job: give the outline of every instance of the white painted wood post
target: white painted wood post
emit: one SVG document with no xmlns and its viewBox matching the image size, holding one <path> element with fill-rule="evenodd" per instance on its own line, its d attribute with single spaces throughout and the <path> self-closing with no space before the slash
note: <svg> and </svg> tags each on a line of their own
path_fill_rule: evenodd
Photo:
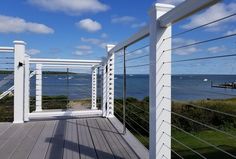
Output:
<svg viewBox="0 0 236 159">
<path fill-rule="evenodd" d="M 151 21 L 150 22 L 150 83 L 149 87 L 150 91 L 150 102 L 149 106 L 150 110 L 149 109 L 150 114 L 149 123 L 150 127 L 149 150 L 149 159 L 157 159 L 166 158 L 171 159 L 171 150 L 166 147 L 171 147 L 171 138 L 164 134 L 163 131 L 167 134 L 171 135 L 171 126 L 163 122 L 164 121 L 171 123 L 171 113 L 163 110 L 164 108 L 170 110 L 171 110 L 171 93 L 171 88 L 163 86 L 171 86 L 171 63 L 162 63 L 167 61 L 171 61 L 171 51 L 165 52 L 163 53 L 164 50 L 171 49 L 171 39 L 163 40 L 164 39 L 171 36 L 171 26 L 165 27 L 160 27 L 160 24 L 158 20 L 161 16 L 171 10 L 175 6 L 165 4 L 161 4 L 157 3 L 150 12 Z M 165 97 L 170 99 L 163 98 Z"/>
<path fill-rule="evenodd" d="M 107 45 L 108 58 L 107 63 L 107 115 L 105 115 L 109 118 L 110 117 L 114 117 L 114 65 L 115 57 L 114 52 L 109 52 L 116 46 L 114 45 Z"/>
<path fill-rule="evenodd" d="M 97 67 L 93 67 L 92 70 L 92 108 L 91 109 L 93 110 L 97 110 L 97 78 L 98 68 Z"/>
<path fill-rule="evenodd" d="M 36 64 L 36 111 L 42 111 L 42 64 Z"/>
<path fill-rule="evenodd" d="M 29 121 L 30 105 L 30 73 L 29 60 L 29 56 L 27 55 L 25 55 L 25 66 L 24 81 L 25 82 L 24 87 L 25 85 L 24 94 L 24 121 Z"/>
<path fill-rule="evenodd" d="M 14 119 L 13 123 L 23 123 L 24 121 L 24 64 L 23 66 L 24 61 L 25 51 L 25 47 L 26 43 L 22 41 L 14 41 L 14 63 Z"/>
<path fill-rule="evenodd" d="M 103 69 L 102 80 L 103 81 L 102 88 L 102 107 L 103 117 L 106 117 L 107 111 L 107 64 L 105 59 L 103 62 L 103 67 L 102 65 Z"/>
</svg>

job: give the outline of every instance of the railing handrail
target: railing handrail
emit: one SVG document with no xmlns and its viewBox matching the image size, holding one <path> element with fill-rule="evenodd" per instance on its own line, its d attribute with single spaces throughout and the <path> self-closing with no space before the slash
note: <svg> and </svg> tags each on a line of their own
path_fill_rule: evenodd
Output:
<svg viewBox="0 0 236 159">
<path fill-rule="evenodd" d="M 14 53 L 14 48 L 12 47 L 6 47 L 2 46 L 4 47 L 0 47 L 0 53 Z"/>
</svg>

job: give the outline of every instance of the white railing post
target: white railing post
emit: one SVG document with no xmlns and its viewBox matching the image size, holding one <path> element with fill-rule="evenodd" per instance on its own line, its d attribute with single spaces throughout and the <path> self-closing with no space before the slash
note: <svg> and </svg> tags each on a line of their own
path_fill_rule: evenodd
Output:
<svg viewBox="0 0 236 159">
<path fill-rule="evenodd" d="M 93 67 L 92 70 L 92 108 L 90 109 L 96 110 L 97 108 L 97 78 L 98 68 L 97 67 Z"/>
<path fill-rule="evenodd" d="M 25 85 L 24 96 L 24 121 L 29 121 L 30 105 L 30 73 L 29 60 L 29 56 L 27 55 L 25 55 L 25 71 L 24 76 L 25 74 L 24 79 L 25 84 L 24 87 Z"/>
<path fill-rule="evenodd" d="M 42 111 L 42 64 L 36 64 L 36 111 Z"/>
<path fill-rule="evenodd" d="M 150 144 L 149 149 L 149 159 L 157 159 L 166 158 L 171 159 L 171 150 L 166 147 L 171 147 L 171 138 L 164 134 L 165 133 L 171 135 L 171 126 L 163 122 L 164 121 L 171 123 L 171 113 L 163 110 L 166 109 L 171 110 L 171 87 L 163 87 L 166 86 L 171 86 L 171 63 L 163 63 L 167 61 L 171 61 L 171 51 L 166 52 L 163 50 L 167 50 L 171 49 L 171 39 L 164 39 L 171 36 L 171 26 L 165 27 L 160 27 L 159 18 L 173 8 L 175 6 L 165 4 L 161 4 L 157 3 L 154 8 L 150 11 L 151 22 L 150 20 L 150 83 L 150 87 L 149 85 L 150 90 L 149 95 L 150 93 L 150 103 L 149 108 L 150 116 L 149 121 L 150 127 L 150 136 L 149 140 Z M 164 97 L 170 98 L 168 100 Z"/>
<path fill-rule="evenodd" d="M 14 121 L 12 122 L 17 123 L 23 123 L 24 121 L 24 64 L 23 66 L 24 61 L 25 51 L 25 47 L 26 43 L 22 41 L 14 41 L 14 50 L 15 54 L 14 61 Z"/>
<path fill-rule="evenodd" d="M 104 60 L 103 63 L 102 67 L 103 67 L 102 82 L 103 82 L 102 87 L 102 107 L 103 117 L 106 117 L 107 111 L 107 63 L 105 61 L 107 60 Z"/>
<path fill-rule="evenodd" d="M 114 117 L 114 65 L 115 57 L 114 52 L 109 52 L 116 46 L 114 45 L 107 45 L 108 58 L 107 61 L 107 113 L 106 117 Z"/>
</svg>

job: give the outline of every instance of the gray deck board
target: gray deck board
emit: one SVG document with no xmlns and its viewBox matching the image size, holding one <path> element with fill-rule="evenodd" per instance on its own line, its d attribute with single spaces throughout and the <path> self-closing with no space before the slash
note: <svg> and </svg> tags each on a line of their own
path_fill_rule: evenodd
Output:
<svg viewBox="0 0 236 159">
<path fill-rule="evenodd" d="M 53 133 L 56 123 L 56 121 L 47 121 L 44 128 L 41 133 L 36 142 L 28 158 L 29 159 L 44 159 L 46 155 L 49 145 L 50 141 L 49 139 L 52 137 Z"/>
<path fill-rule="evenodd" d="M 45 122 L 35 122 L 32 129 L 29 132 L 25 137 L 24 139 L 17 148 L 11 157 L 11 159 L 24 159 L 28 158 L 29 155 L 32 150 L 32 149 L 36 142 L 43 129 L 45 125 Z"/>
<path fill-rule="evenodd" d="M 56 125 L 56 127 L 55 127 L 53 136 L 52 136 L 50 141 L 51 141 L 46 155 L 45 159 L 58 159 L 63 158 L 63 154 L 64 150 L 63 151 L 64 143 L 64 137 L 66 129 L 66 120 L 59 120 Z"/>
<path fill-rule="evenodd" d="M 92 159 L 97 158 L 96 152 L 93 143 L 89 130 L 86 120 L 82 119 L 78 119 L 80 120 L 77 120 L 77 125 L 79 141 L 80 155 L 81 159 Z"/>
<path fill-rule="evenodd" d="M 89 131 L 90 129 L 91 134 L 94 144 L 97 154 L 99 159 L 113 159 L 115 158 L 113 153 L 111 149 L 110 150 L 110 146 L 107 142 L 105 138 L 96 121 L 97 120 L 91 119 L 87 119 L 87 122 L 89 126 Z"/>
<path fill-rule="evenodd" d="M 22 141 L 31 129 L 33 127 L 33 123 L 28 123 L 24 125 L 25 126 L 20 128 L 22 129 L 17 130 L 15 134 L 7 140 L 3 146 L 1 147 L 0 151 L 0 155 L 2 159 L 6 159 L 11 157 L 11 156 L 17 148 L 18 146 L 22 146 L 20 145 Z"/>
<path fill-rule="evenodd" d="M 0 123 L 0 135 L 4 133 L 8 128 L 12 126 L 12 124 L 10 123 Z"/>
<path fill-rule="evenodd" d="M 63 159 L 78 159 L 80 158 L 79 149 L 78 140 L 76 120 L 67 120 L 66 123 L 66 127 L 65 138 Z"/>
<path fill-rule="evenodd" d="M 12 124 L 8 123 L 4 124 L 0 123 L 0 159 L 136 159 L 138 158 L 135 153 L 122 136 L 106 118 L 84 118 L 80 119 L 76 119 L 53 120 L 29 122 L 24 124 Z"/>
</svg>

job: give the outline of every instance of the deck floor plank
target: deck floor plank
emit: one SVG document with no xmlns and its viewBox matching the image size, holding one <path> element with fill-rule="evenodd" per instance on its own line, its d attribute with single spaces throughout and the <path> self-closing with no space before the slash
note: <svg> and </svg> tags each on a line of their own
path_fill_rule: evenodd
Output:
<svg viewBox="0 0 236 159">
<path fill-rule="evenodd" d="M 0 125 L 1 132 L 0 137 L 0 159 L 138 159 L 136 154 L 122 136 L 107 118 L 84 118 L 80 119 L 76 119 L 53 120 L 29 122 L 22 124 L 13 124 L 5 123 Z"/>
<path fill-rule="evenodd" d="M 111 149 L 104 136 L 103 135 L 103 134 L 96 121 L 97 120 L 91 119 L 87 119 L 87 124 L 88 122 L 89 129 L 91 133 L 92 139 L 95 146 L 96 151 L 99 159 L 113 159 L 115 158 Z"/>
<path fill-rule="evenodd" d="M 32 129 L 29 132 L 25 137 L 23 140 L 17 148 L 11 157 L 11 159 L 24 159 L 28 158 L 29 155 L 32 150 L 32 149 L 36 142 L 43 129 L 45 125 L 45 122 L 35 122 Z"/>
<path fill-rule="evenodd" d="M 16 133 L 9 138 L 1 148 L 0 151 L 1 159 L 7 159 L 11 157 L 11 156 L 17 148 L 18 146 L 22 146 L 20 144 L 29 132 L 33 126 L 35 124 L 33 123 L 28 123 L 24 124 L 20 124 L 21 128 L 16 130 Z"/>
<path fill-rule="evenodd" d="M 55 126 L 57 122 L 58 121 L 47 121 L 44 128 L 41 133 L 36 142 L 28 158 L 29 159 L 44 159 L 46 155 L 50 142 L 51 141 L 49 141 L 53 134 Z"/>
<path fill-rule="evenodd" d="M 12 126 L 12 123 L 0 123 L 0 135 L 2 135 L 6 130 Z"/>
<path fill-rule="evenodd" d="M 80 158 L 78 142 L 77 129 L 76 120 L 67 120 L 66 123 L 66 129 L 64 143 L 65 141 L 64 146 L 64 150 L 63 159 L 78 159 Z"/>
<path fill-rule="evenodd" d="M 103 121 L 106 128 L 106 130 L 108 130 L 115 133 L 113 133 L 115 139 L 116 137 L 119 142 L 123 147 L 125 151 L 122 152 L 125 153 L 125 158 L 135 159 L 139 159 L 139 158 L 128 144 L 124 139 L 120 133 L 115 128 L 110 122 L 109 120 L 105 120 Z M 126 154 L 125 152 L 126 150 Z M 128 153 L 128 157 L 127 155 Z"/>
<path fill-rule="evenodd" d="M 66 129 L 66 120 L 59 120 L 56 125 L 56 127 L 55 127 L 53 136 L 52 136 L 50 141 L 51 141 L 46 155 L 45 159 L 59 159 L 63 158 L 63 154 L 64 150 L 63 151 L 64 145 L 64 137 Z"/>
<path fill-rule="evenodd" d="M 93 144 L 92 137 L 91 137 L 87 123 L 85 119 L 78 119 L 77 121 L 78 137 L 79 143 L 80 155 L 81 159 L 96 159 L 97 157 L 95 149 Z"/>
<path fill-rule="evenodd" d="M 117 159 L 118 158 L 133 159 L 137 159 L 137 157 L 136 155 L 127 144 L 122 137 L 120 133 L 118 133 L 116 129 L 115 130 L 111 124 L 108 120 L 100 119 L 96 119 L 105 137 L 111 148 L 113 152 Z"/>
</svg>

